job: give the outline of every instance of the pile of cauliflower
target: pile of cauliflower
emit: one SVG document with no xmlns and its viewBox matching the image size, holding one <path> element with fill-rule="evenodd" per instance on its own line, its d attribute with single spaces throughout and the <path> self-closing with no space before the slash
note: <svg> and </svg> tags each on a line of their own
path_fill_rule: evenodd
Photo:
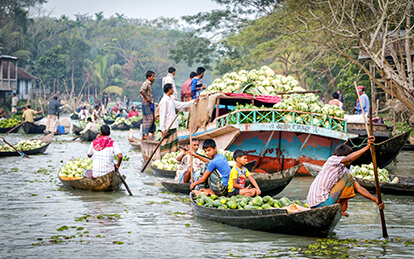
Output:
<svg viewBox="0 0 414 259">
<path fill-rule="evenodd" d="M 286 76 L 275 74 L 273 70 L 266 66 L 264 66 L 258 70 L 254 69 L 249 71 L 243 70 L 236 72 L 227 73 L 221 78 L 215 79 L 211 85 L 206 90 L 201 93 L 203 95 L 216 92 L 233 93 L 237 93 L 250 84 L 253 87 L 246 87 L 244 93 L 256 95 L 271 95 L 276 96 L 278 92 L 300 91 L 304 91 L 306 90 L 299 86 L 299 82 L 292 76 Z"/>
</svg>

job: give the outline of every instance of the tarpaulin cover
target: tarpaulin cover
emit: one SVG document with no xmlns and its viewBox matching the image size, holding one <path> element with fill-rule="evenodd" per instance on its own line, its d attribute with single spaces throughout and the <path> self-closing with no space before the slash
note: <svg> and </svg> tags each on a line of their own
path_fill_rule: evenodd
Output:
<svg viewBox="0 0 414 259">
<path fill-rule="evenodd" d="M 225 95 L 235 97 L 245 97 L 257 100 L 263 102 L 267 103 L 271 103 L 275 104 L 280 102 L 281 100 L 281 98 L 277 96 L 272 96 L 262 95 L 254 97 L 254 96 L 249 94 L 243 93 L 238 94 L 232 93 L 225 93 Z"/>
</svg>

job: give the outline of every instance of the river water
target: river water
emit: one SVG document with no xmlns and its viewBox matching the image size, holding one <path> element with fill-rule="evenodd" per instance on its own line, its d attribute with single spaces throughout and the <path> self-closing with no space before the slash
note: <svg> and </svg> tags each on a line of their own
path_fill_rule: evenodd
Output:
<svg viewBox="0 0 414 259">
<path fill-rule="evenodd" d="M 0 254 L 2 258 L 80 258 L 100 256 L 106 258 L 112 257 L 121 258 L 261 258 L 265 257 L 298 258 L 318 257 L 318 254 L 303 252 L 309 245 L 320 242 L 318 238 L 283 235 L 246 230 L 219 224 L 195 217 L 186 195 L 179 195 L 168 193 L 151 173 L 140 173 L 142 162 L 141 153 L 130 146 L 126 138 L 128 132 L 114 131 L 112 136 L 118 143 L 124 155 L 130 157 L 129 161 L 124 161 L 121 167 L 121 173 L 127 176 L 127 182 L 134 196 L 128 196 L 127 191 L 108 193 L 98 193 L 63 189 L 57 177 L 58 169 L 72 157 L 85 157 L 89 144 L 69 141 L 74 136 L 57 136 L 44 155 L 32 155 L 28 160 L 18 157 L 0 157 L 0 220 Z M 349 256 L 354 258 L 358 257 L 397 258 L 414 258 L 414 217 L 413 213 L 414 197 L 406 196 L 384 195 L 386 221 L 390 238 L 388 243 L 379 241 L 382 235 L 378 209 L 373 202 L 358 196 L 350 200 L 348 210 L 350 218 L 342 217 L 330 238 L 336 241 L 347 239 L 355 239 L 360 241 L 350 245 L 337 245 L 332 251 L 342 250 L 331 257 Z M 306 198 L 307 191 L 312 181 L 312 177 L 296 177 L 283 192 L 276 196 L 302 200 Z M 414 152 L 401 152 L 396 165 L 391 165 L 387 168 L 394 174 L 414 175 Z M 17 143 L 20 138 L 35 138 L 20 133 L 7 135 L 7 140 L 12 143 Z"/>
</svg>

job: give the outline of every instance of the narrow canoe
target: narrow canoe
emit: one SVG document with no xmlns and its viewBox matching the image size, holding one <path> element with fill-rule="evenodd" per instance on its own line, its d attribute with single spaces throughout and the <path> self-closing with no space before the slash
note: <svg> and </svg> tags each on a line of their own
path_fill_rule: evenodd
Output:
<svg viewBox="0 0 414 259">
<path fill-rule="evenodd" d="M 80 139 L 83 141 L 92 141 L 97 137 L 98 133 L 96 132 L 90 131 L 92 130 L 87 130 L 86 132 L 80 135 Z"/>
<path fill-rule="evenodd" d="M 156 176 L 162 178 L 174 178 L 176 175 L 176 171 L 172 170 L 166 170 L 157 168 L 152 165 L 150 166 L 153 171 L 155 175 Z"/>
<path fill-rule="evenodd" d="M 104 123 L 108 125 L 110 125 L 114 123 L 115 121 L 116 120 L 108 119 L 103 119 Z"/>
<path fill-rule="evenodd" d="M 379 182 L 380 186 L 380 191 L 385 194 L 404 195 L 414 195 L 414 177 L 389 175 L 390 180 L 392 180 L 396 177 L 398 177 L 399 181 L 398 183 L 384 182 Z M 375 181 L 356 177 L 355 178 L 360 185 L 372 193 L 376 193 L 376 188 Z M 308 163 L 304 163 L 304 165 L 309 171 L 312 176 L 316 177 L 321 169 L 322 167 L 314 165 Z"/>
<path fill-rule="evenodd" d="M 8 128 L 0 128 L 0 133 L 6 133 L 10 130 L 14 128 L 15 127 L 10 127 Z M 22 126 L 23 125 L 20 125 L 17 127 L 12 131 L 9 133 L 17 133 L 20 129 Z"/>
<path fill-rule="evenodd" d="M 219 223 L 237 227 L 247 229 L 276 233 L 294 235 L 318 237 L 326 237 L 331 234 L 336 225 L 339 221 L 341 217 L 339 204 L 324 207 L 295 213 L 289 213 L 284 209 L 241 210 L 235 210 L 211 208 L 198 205 L 195 201 L 193 192 L 190 196 L 191 204 L 196 216 L 202 218 L 214 221 Z"/>
<path fill-rule="evenodd" d="M 111 127 L 112 130 L 127 130 L 131 129 L 131 126 L 123 122 L 115 125 L 112 124 Z"/>
<path fill-rule="evenodd" d="M 114 172 L 111 172 L 103 176 L 94 179 L 79 177 L 58 177 L 59 179 L 65 187 L 75 189 L 91 191 L 115 191 L 119 190 L 122 183 L 122 181 L 118 175 Z"/>
<path fill-rule="evenodd" d="M 392 162 L 397 156 L 403 148 L 406 142 L 410 135 L 411 130 L 397 135 L 385 141 L 379 143 L 375 143 L 375 150 L 377 162 L 378 167 L 383 168 Z M 369 149 L 367 151 L 352 163 L 352 165 L 370 164 L 372 161 L 371 153 Z M 360 147 L 354 148 L 353 152 L 367 145 L 365 144 Z"/>
<path fill-rule="evenodd" d="M 130 129 L 129 133 L 127 137 L 128 142 L 135 148 L 140 150 L 141 148 L 141 143 L 142 135 L 140 130 L 136 130 Z"/>
<path fill-rule="evenodd" d="M 290 182 L 293 178 L 296 173 L 302 165 L 300 164 L 294 167 L 287 169 L 283 171 L 270 174 L 266 173 L 256 173 L 252 172 L 251 176 L 255 179 L 261 190 L 263 195 L 275 195 L 281 192 Z M 172 180 L 168 179 L 159 179 L 160 183 L 170 192 L 175 192 L 187 194 L 190 192 L 189 183 L 178 183 Z M 246 186 L 250 185 L 250 180 L 246 179 Z M 164 173 L 159 171 L 161 169 L 153 168 L 155 174 L 155 169 L 160 173 Z M 174 175 L 175 177 L 175 171 L 173 171 Z M 162 177 L 161 175 L 157 177 Z M 162 178 L 166 178 L 165 176 Z"/>
<path fill-rule="evenodd" d="M 54 134 L 53 133 L 49 133 L 51 134 L 46 135 L 41 138 L 40 138 L 36 140 L 40 140 L 46 143 L 46 145 L 42 146 L 42 147 L 30 150 L 22 151 L 24 154 L 31 155 L 40 154 L 45 152 L 50 144 L 53 138 Z M 17 152 L 15 151 L 3 152 L 5 151 L 1 152 L 0 153 L 0 157 L 13 156 L 17 156 L 21 155 Z"/>
<path fill-rule="evenodd" d="M 27 122 L 23 125 L 23 129 L 26 135 L 27 134 L 40 134 L 44 133 L 46 127 L 47 126 L 38 124 Z"/>
<path fill-rule="evenodd" d="M 142 119 L 138 121 L 133 121 L 131 122 L 132 126 L 132 128 L 137 129 L 139 129 L 141 125 L 143 120 Z"/>
<path fill-rule="evenodd" d="M 72 126 L 72 132 L 76 135 L 80 135 L 80 132 L 84 129 L 74 124 Z"/>
</svg>

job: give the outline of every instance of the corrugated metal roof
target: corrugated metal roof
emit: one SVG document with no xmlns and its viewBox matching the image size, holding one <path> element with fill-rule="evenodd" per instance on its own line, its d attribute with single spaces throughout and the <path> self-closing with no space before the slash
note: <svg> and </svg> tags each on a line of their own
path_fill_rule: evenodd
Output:
<svg viewBox="0 0 414 259">
<path fill-rule="evenodd" d="M 18 66 L 17 77 L 19 79 L 38 79 L 23 69 L 19 67 Z M 15 69 L 15 65 L 11 62 L 10 63 L 10 68 L 11 74 L 10 72 L 11 79 L 14 79 L 15 77 L 15 72 L 14 74 Z M 3 78 L 6 78 L 7 76 L 7 61 L 3 61 Z"/>
</svg>

